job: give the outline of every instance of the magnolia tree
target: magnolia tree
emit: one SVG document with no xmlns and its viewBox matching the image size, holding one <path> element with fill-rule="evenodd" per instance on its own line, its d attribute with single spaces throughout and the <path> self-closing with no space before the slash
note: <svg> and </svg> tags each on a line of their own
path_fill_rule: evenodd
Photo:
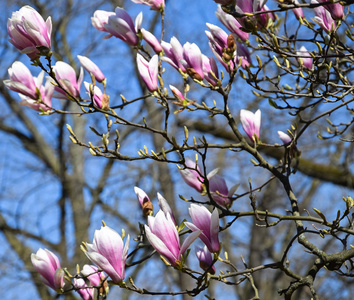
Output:
<svg viewBox="0 0 354 300">
<path fill-rule="evenodd" d="M 20 104 L 37 111 L 42 118 L 59 118 L 62 125 L 66 124 L 72 149 L 85 149 L 110 171 L 115 160 L 128 166 L 156 168 L 157 179 L 152 170 L 145 181 L 136 179 L 138 186 L 125 187 L 131 195 L 135 192 L 142 216 L 132 212 L 131 203 L 121 205 L 119 218 L 124 219 L 129 228 L 114 227 L 114 221 L 103 220 L 101 229 L 96 222 L 93 238 L 86 232 L 91 214 L 100 200 L 93 201 L 83 213 L 81 208 L 85 206 L 82 182 L 76 182 L 83 170 L 73 167 L 72 177 L 66 174 L 65 151 L 59 155 L 59 165 L 53 163 L 46 151 L 41 158 L 60 178 L 66 178 L 63 193 L 70 196 L 75 231 L 82 227 L 81 233 L 75 236 L 76 248 L 71 259 L 62 257 L 68 249 L 42 240 L 29 232 L 25 235 L 44 245 L 27 257 L 45 285 L 61 295 L 78 295 L 83 299 L 109 299 L 113 285 L 137 295 L 181 295 L 185 298 L 201 295 L 217 299 L 235 294 L 240 299 L 274 299 L 277 295 L 285 299 L 313 299 L 354 298 L 350 286 L 353 276 L 353 200 L 349 194 L 354 185 L 353 164 L 353 46 L 352 15 L 348 1 L 284 1 L 274 2 L 239 0 L 214 1 L 215 14 L 220 22 L 216 25 L 204 20 L 206 37 L 194 42 L 180 32 L 178 37 L 169 35 L 167 25 L 173 3 L 162 0 L 132 0 L 137 10 L 142 3 L 150 7 L 150 29 L 144 24 L 142 12 L 134 19 L 121 6 L 111 10 L 93 10 L 91 20 L 96 35 L 108 40 L 105 45 L 113 44 L 115 38 L 129 46 L 134 59 L 131 69 L 136 69 L 144 95 L 129 91 L 135 96 L 130 99 L 121 94 L 120 99 L 109 94 L 112 73 L 107 78 L 99 64 L 82 52 L 64 62 L 51 38 L 56 34 L 50 16 L 42 15 L 31 6 L 23 6 L 8 19 L 7 28 L 10 43 L 28 58 L 15 61 L 8 70 L 8 78 L 2 82 L 6 88 L 17 93 L 21 99 Z M 151 189 L 156 179 L 160 184 L 157 196 L 152 199 Z M 101 193 L 108 176 L 106 172 L 94 195 Z M 145 268 L 145 274 L 155 273 L 137 281 L 138 271 Z M 318 190 L 319 180 L 333 183 L 322 190 Z M 68 235 L 64 216 L 60 234 Z M 5 235 L 13 247 L 15 242 L 8 237 L 9 226 L 4 226 Z M 92 130 L 90 138 L 82 133 L 82 127 Z M 11 108 L 18 114 L 23 114 L 12 100 Z M 178 188 L 179 201 L 174 201 L 174 186 Z M 339 193 L 337 187 L 347 188 L 348 194 Z M 174 278 L 178 285 L 170 285 L 168 278 Z M 61 146 L 66 133 L 60 131 Z M 135 132 L 133 140 L 126 137 Z M 237 164 L 243 168 L 236 172 Z M 34 143 L 41 138 L 34 136 Z"/>
</svg>

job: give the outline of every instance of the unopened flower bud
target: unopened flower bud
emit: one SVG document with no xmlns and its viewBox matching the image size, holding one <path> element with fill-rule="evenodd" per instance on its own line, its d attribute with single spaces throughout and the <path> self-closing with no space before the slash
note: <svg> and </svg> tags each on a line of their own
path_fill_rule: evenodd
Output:
<svg viewBox="0 0 354 300">
<path fill-rule="evenodd" d="M 227 42 L 228 52 L 230 53 L 234 53 L 232 52 L 236 51 L 237 46 L 235 40 L 234 36 L 231 34 L 229 34 L 227 38 Z"/>
</svg>

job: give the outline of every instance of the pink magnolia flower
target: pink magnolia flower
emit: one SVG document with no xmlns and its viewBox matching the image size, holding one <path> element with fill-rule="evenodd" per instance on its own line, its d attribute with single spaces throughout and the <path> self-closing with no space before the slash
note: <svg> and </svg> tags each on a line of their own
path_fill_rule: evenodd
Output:
<svg viewBox="0 0 354 300">
<path fill-rule="evenodd" d="M 93 244 L 86 243 L 87 250 L 85 253 L 88 258 L 102 270 L 109 275 L 113 282 L 118 283 L 122 282 L 125 276 L 125 264 L 127 257 L 128 253 L 129 241 L 130 239 L 128 234 L 125 246 L 121 237 L 116 231 L 106 226 L 100 228 L 100 230 L 96 230 L 94 236 Z"/>
<path fill-rule="evenodd" d="M 299 56 L 301 56 L 303 66 L 308 69 L 312 69 L 313 65 L 313 60 L 308 51 L 304 46 L 301 46 L 300 50 L 295 53 Z"/>
<path fill-rule="evenodd" d="M 171 85 L 169 85 L 169 87 L 173 94 L 176 98 L 177 100 L 181 102 L 185 101 L 185 98 L 181 92 L 175 87 Z"/>
<path fill-rule="evenodd" d="M 299 20 L 300 16 L 302 18 L 304 18 L 304 14 L 302 8 L 300 7 L 298 8 L 296 8 L 292 9 L 293 12 L 296 18 Z M 296 6 L 297 5 L 299 4 L 298 0 L 294 0 L 293 2 Z M 288 2 L 291 3 L 291 1 Z"/>
<path fill-rule="evenodd" d="M 22 62 L 16 61 L 12 65 L 8 70 L 8 72 L 10 79 L 4 81 L 5 86 L 9 89 L 29 97 L 34 100 L 37 100 L 39 96 L 39 87 L 36 83 L 34 78 L 30 71 Z M 43 81 L 43 74 L 42 79 Z"/>
<path fill-rule="evenodd" d="M 88 73 L 92 73 L 95 78 L 98 82 L 101 82 L 105 80 L 105 76 L 104 75 L 97 65 L 94 63 L 88 58 L 84 56 L 77 55 L 78 59 L 79 59 L 80 63 L 83 67 Z"/>
<path fill-rule="evenodd" d="M 150 61 L 148 62 L 143 56 L 138 53 L 137 56 L 137 65 L 139 73 L 146 86 L 150 92 L 155 92 L 158 88 L 158 55 L 154 55 Z"/>
<path fill-rule="evenodd" d="M 90 97 L 90 99 L 93 99 L 93 102 L 94 106 L 99 108 L 101 109 L 106 107 L 103 107 L 104 97 L 104 95 L 98 86 L 92 86 L 92 84 L 88 82 L 84 82 L 84 85 L 87 92 Z"/>
<path fill-rule="evenodd" d="M 158 10 L 163 10 L 165 6 L 165 1 L 163 0 L 132 0 L 132 2 L 139 4 L 144 4 L 150 6 L 150 9 L 153 10 L 160 11 Z"/>
<path fill-rule="evenodd" d="M 243 14 L 244 13 L 249 13 L 258 12 L 260 11 L 265 12 L 269 10 L 267 6 L 265 4 L 266 0 L 238 0 L 235 7 L 236 12 Z M 258 15 L 255 19 L 257 23 L 262 28 L 267 26 L 269 19 L 275 20 L 275 18 L 274 14 L 270 13 L 266 13 Z M 242 18 L 237 18 L 237 19 L 242 26 L 243 27 L 247 29 L 247 25 L 245 21 L 247 17 L 240 17 Z"/>
<path fill-rule="evenodd" d="M 337 3 L 327 4 L 323 6 L 331 15 L 332 18 L 336 20 L 339 20 L 343 18 L 344 14 L 344 9 L 342 5 L 338 1 Z M 329 2 L 326 0 L 319 0 L 320 3 Z"/>
<path fill-rule="evenodd" d="M 182 257 L 181 257 L 194 240 L 197 238 L 201 231 L 196 231 L 189 235 L 181 246 L 179 236 L 174 222 L 171 218 L 170 214 L 165 214 L 161 209 L 154 218 L 153 216 L 148 216 L 148 225 L 149 226 L 145 225 L 146 236 L 151 244 L 157 252 L 163 256 L 169 261 L 172 266 L 181 266 L 182 262 Z"/>
<path fill-rule="evenodd" d="M 169 64 L 177 70 L 181 69 L 180 70 L 185 73 L 186 72 L 186 68 L 184 66 L 181 62 L 183 58 L 183 48 L 182 46 L 176 37 L 172 37 L 169 43 L 162 41 L 161 45 L 165 53 L 165 57 L 162 57 L 162 60 L 169 63 Z"/>
<path fill-rule="evenodd" d="M 90 284 L 91 287 L 99 286 L 104 279 L 105 279 L 105 275 L 101 272 L 98 272 L 98 268 L 96 266 L 90 265 L 84 265 L 83 269 L 81 270 L 81 274 L 86 278 L 89 280 Z M 84 279 L 82 278 L 75 278 L 74 281 L 74 285 L 77 290 L 76 290 L 83 300 L 92 300 L 96 299 L 95 296 L 95 289 L 93 288 L 89 288 Z"/>
<path fill-rule="evenodd" d="M 83 300 L 94 300 L 95 289 L 93 288 L 88 288 L 88 287 L 84 279 L 82 278 L 74 278 L 74 286 L 77 290 L 76 291 L 80 296 Z"/>
<path fill-rule="evenodd" d="M 105 26 L 108 22 L 109 17 L 114 16 L 115 14 L 114 12 L 110 12 L 101 10 L 96 10 L 93 17 L 91 17 L 91 22 L 94 27 L 98 30 L 101 31 L 108 32 L 105 27 Z M 112 36 L 113 35 L 109 35 L 105 37 L 108 38 Z"/>
<path fill-rule="evenodd" d="M 327 10 L 322 6 L 319 6 L 314 8 L 314 11 L 316 15 L 313 19 L 313 21 L 317 23 L 327 34 L 335 30 L 336 28 L 335 22 L 332 17 L 329 11 Z M 319 2 L 316 0 L 311 0 L 311 3 L 315 4 Z"/>
<path fill-rule="evenodd" d="M 247 110 L 242 109 L 240 112 L 240 118 L 243 129 L 252 141 L 255 141 L 255 137 L 256 135 L 259 140 L 260 136 L 261 116 L 261 111 L 258 109 L 255 114 Z"/>
<path fill-rule="evenodd" d="M 229 60 L 229 64 L 225 59 L 225 50 L 229 51 L 228 42 L 228 36 L 226 32 L 218 26 L 211 24 L 207 23 L 207 26 L 210 31 L 205 31 L 206 34 L 209 40 L 209 45 L 214 54 L 220 63 L 224 66 L 227 71 L 233 70 L 239 63 L 239 62 L 242 57 L 242 63 L 241 65 L 243 68 L 251 63 L 250 55 L 248 49 L 240 43 L 236 41 L 236 49 L 234 53 L 226 53 L 230 56 Z M 232 61 L 230 55 L 235 56 Z"/>
<path fill-rule="evenodd" d="M 241 25 L 233 16 L 227 13 L 222 10 L 221 5 L 218 5 L 216 13 L 215 13 L 220 22 L 232 33 L 236 34 L 242 41 L 245 41 L 249 39 L 249 33 L 245 32 L 240 29 Z"/>
<path fill-rule="evenodd" d="M 43 283 L 45 284 L 59 293 L 61 292 L 65 284 L 64 281 L 64 272 L 60 265 L 59 259 L 55 254 L 50 251 L 46 249 L 42 249 L 40 248 L 35 255 L 33 252 L 31 255 L 31 260 L 34 267 L 41 276 Z"/>
<path fill-rule="evenodd" d="M 292 138 L 287 134 L 281 131 L 276 132 L 278 133 L 279 137 L 283 143 L 284 144 L 289 144 L 292 140 Z"/>
<path fill-rule="evenodd" d="M 184 66 L 188 74 L 193 78 L 198 79 L 196 80 L 201 80 L 204 78 L 203 67 L 203 62 L 201 50 L 199 48 L 195 43 L 190 43 L 188 42 L 183 45 L 183 58 L 181 62 Z"/>
<path fill-rule="evenodd" d="M 195 189 L 199 192 L 203 192 L 203 179 L 201 171 L 198 165 L 190 159 L 186 157 L 185 163 L 186 167 L 185 169 L 181 169 L 179 170 L 182 177 L 185 182 L 190 186 Z"/>
<path fill-rule="evenodd" d="M 41 54 L 37 47 L 44 47 L 49 50 L 51 48 L 51 44 L 50 37 L 51 39 L 52 26 L 51 17 L 48 17 L 45 22 L 42 17 L 36 10 L 29 6 L 24 6 L 18 11 L 12 13 L 12 17 L 8 19 L 7 26 L 8 33 L 10 37 L 10 42 L 18 49 L 23 53 L 27 54 L 30 59 L 35 59 Z"/>
<path fill-rule="evenodd" d="M 143 216 L 153 215 L 153 206 L 148 196 L 143 190 L 138 187 L 134 187 L 134 191 L 142 208 L 143 212 Z"/>
<path fill-rule="evenodd" d="M 191 204 L 189 209 L 189 213 L 192 219 L 192 223 L 188 222 L 185 222 L 185 225 L 194 232 L 201 230 L 199 237 L 204 243 L 206 245 L 210 252 L 216 253 L 220 251 L 220 246 L 218 234 L 219 234 L 219 217 L 218 212 L 216 208 L 214 210 L 211 214 L 208 209 L 201 205 Z"/>
<path fill-rule="evenodd" d="M 45 86 L 42 85 L 44 77 L 44 71 L 41 71 L 38 77 L 34 77 L 26 66 L 18 61 L 13 63 L 11 68 L 8 69 L 10 79 L 3 81 L 5 86 L 9 89 L 19 93 L 22 100 L 20 103 L 22 105 L 28 106 L 33 109 L 38 111 L 42 110 L 47 111 L 51 109 L 51 98 L 53 93 L 54 87 L 50 82 L 46 82 Z"/>
<path fill-rule="evenodd" d="M 208 249 L 206 245 L 202 248 L 198 246 L 195 247 L 195 250 L 197 258 L 198 258 L 200 267 L 205 271 L 207 271 L 208 270 L 212 275 L 215 274 L 216 270 L 215 271 L 215 266 L 209 267 L 211 266 L 213 262 L 213 258 L 211 253 Z"/>
<path fill-rule="evenodd" d="M 150 32 L 144 29 L 141 29 L 141 32 L 144 40 L 149 44 L 156 54 L 158 54 L 163 50 L 161 45 L 160 43 L 154 35 Z"/>
<path fill-rule="evenodd" d="M 203 62 L 203 69 L 204 77 L 210 84 L 214 86 L 218 86 L 220 84 L 218 80 L 219 78 L 218 68 L 215 61 L 213 57 L 207 57 L 207 56 L 203 54 L 202 56 Z"/>
<path fill-rule="evenodd" d="M 80 89 L 83 79 L 83 68 L 80 69 L 80 74 L 78 78 L 76 78 L 76 73 L 74 69 L 68 64 L 59 60 L 54 66 L 53 69 L 56 78 L 60 84 L 61 84 L 62 88 L 58 87 L 54 87 L 56 92 L 54 97 L 62 99 L 69 99 L 67 91 L 71 96 L 76 97 L 80 96 Z"/>
<path fill-rule="evenodd" d="M 127 43 L 128 45 L 135 46 L 139 43 L 139 39 L 137 35 L 137 29 L 134 25 L 133 21 L 128 13 L 123 9 L 119 7 L 116 7 L 114 15 L 110 15 L 106 24 L 104 24 L 104 29 L 113 36 L 117 37 Z M 139 15 L 136 20 L 136 24 L 139 24 L 142 15 Z"/>
<path fill-rule="evenodd" d="M 231 203 L 230 197 L 231 198 L 234 191 L 232 190 L 229 192 L 225 179 L 217 174 L 218 170 L 219 169 L 214 169 L 214 170 L 209 173 L 208 172 L 207 178 L 209 182 L 209 190 L 214 201 L 220 205 L 224 207 L 228 207 Z"/>
</svg>

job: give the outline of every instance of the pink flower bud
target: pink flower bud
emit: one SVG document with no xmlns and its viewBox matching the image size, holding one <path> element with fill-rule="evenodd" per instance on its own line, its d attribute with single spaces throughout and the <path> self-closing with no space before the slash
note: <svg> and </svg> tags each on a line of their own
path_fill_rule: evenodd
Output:
<svg viewBox="0 0 354 300">
<path fill-rule="evenodd" d="M 94 237 L 93 244 L 86 243 L 87 250 L 85 253 L 88 258 L 102 270 L 108 274 L 114 283 L 118 283 L 122 282 L 125 276 L 125 264 L 127 257 L 128 253 L 129 241 L 130 239 L 128 234 L 125 246 L 121 237 L 116 231 L 112 229 L 107 226 L 95 231 Z"/>
<path fill-rule="evenodd" d="M 185 163 L 186 167 L 185 169 L 181 169 L 179 170 L 182 177 L 185 182 L 190 186 L 195 189 L 199 192 L 203 192 L 203 180 L 199 166 L 189 158 L 188 159 L 187 157 Z"/>
<path fill-rule="evenodd" d="M 150 61 L 148 62 L 143 56 L 138 53 L 137 56 L 137 65 L 139 73 L 146 86 L 150 92 L 155 92 L 158 88 L 158 56 L 154 55 Z"/>
<path fill-rule="evenodd" d="M 12 13 L 12 17 L 8 19 L 7 26 L 8 33 L 10 37 L 10 42 L 18 49 L 23 53 L 27 54 L 31 59 L 35 59 L 40 55 L 40 51 L 37 47 L 44 47 L 49 51 L 51 47 L 51 41 L 50 41 L 52 29 L 52 22 L 49 16 L 45 22 L 42 17 L 36 10 L 29 6 L 24 6 L 18 11 Z"/>
<path fill-rule="evenodd" d="M 84 279 L 82 278 L 74 278 L 74 286 L 77 290 L 76 291 L 80 296 L 83 300 L 93 300 L 94 298 L 95 289 L 91 288 L 88 288 L 86 283 Z"/>
<path fill-rule="evenodd" d="M 279 137 L 283 143 L 284 144 L 288 144 L 292 141 L 291 137 L 287 134 L 281 131 L 276 132 L 278 133 Z"/>
<path fill-rule="evenodd" d="M 78 78 L 76 78 L 76 73 L 74 69 L 68 64 L 59 60 L 54 66 L 53 69 L 56 78 L 59 82 L 63 88 L 55 87 L 56 93 L 54 97 L 62 99 L 69 99 L 68 94 L 64 91 L 67 91 L 71 96 L 76 97 L 80 96 L 80 90 L 83 79 L 83 68 L 80 69 L 80 74 Z"/>
<path fill-rule="evenodd" d="M 169 87 L 173 94 L 176 98 L 177 100 L 181 102 L 185 100 L 185 99 L 182 93 L 175 87 L 171 85 L 169 85 Z"/>
<path fill-rule="evenodd" d="M 182 72 L 186 72 L 186 69 L 181 62 L 183 58 L 183 48 L 182 46 L 176 37 L 172 37 L 169 43 L 162 41 L 161 45 L 165 53 L 165 57 L 162 58 L 162 60 L 167 62 L 176 69 L 179 70 L 179 68 Z"/>
<path fill-rule="evenodd" d="M 255 114 L 247 110 L 242 109 L 240 112 L 240 118 L 243 129 L 252 141 L 255 141 L 255 137 L 256 135 L 259 140 L 260 136 L 261 114 L 261 111 L 258 109 Z"/>
<path fill-rule="evenodd" d="M 103 94 L 99 87 L 95 86 L 92 86 L 92 84 L 87 82 L 84 82 L 84 85 L 86 90 L 90 97 L 90 99 L 93 99 L 93 103 L 95 107 L 97 107 L 101 109 L 103 109 L 108 108 L 103 106 L 104 100 L 104 95 L 106 94 Z"/>
<path fill-rule="evenodd" d="M 164 9 L 165 5 L 165 1 L 163 0 L 132 0 L 132 2 L 139 4 L 144 4 L 150 6 L 150 9 L 153 10 L 159 11 Z"/>
<path fill-rule="evenodd" d="M 31 260 L 34 267 L 41 276 L 43 283 L 56 291 L 60 293 L 65 285 L 64 280 L 64 272 L 61 268 L 60 263 L 58 258 L 55 254 L 50 251 L 46 249 L 39 249 L 36 254 L 32 253 L 31 256 Z"/>
<path fill-rule="evenodd" d="M 240 27 L 242 27 L 240 23 L 231 15 L 227 13 L 222 10 L 221 5 L 218 5 L 218 7 L 216 13 L 215 13 L 220 22 L 231 32 L 236 34 L 242 41 L 246 41 L 249 37 L 249 33 L 247 33 L 241 30 Z"/>
<path fill-rule="evenodd" d="M 214 201 L 220 205 L 224 207 L 228 207 L 231 203 L 231 201 L 229 197 L 229 190 L 226 184 L 225 179 L 217 174 L 218 170 L 219 169 L 214 169 L 214 170 L 209 173 L 208 173 L 207 177 L 209 182 L 209 190 Z"/>
<path fill-rule="evenodd" d="M 172 266 L 177 266 L 181 264 L 181 257 L 194 240 L 197 238 L 201 231 L 196 231 L 189 235 L 181 246 L 179 236 L 174 222 L 171 218 L 170 214 L 166 214 L 160 210 L 155 217 L 151 216 L 148 216 L 148 225 L 149 226 L 145 225 L 146 236 L 151 244 L 159 254 L 163 256 L 170 262 Z"/>
<path fill-rule="evenodd" d="M 143 211 L 143 216 L 153 215 L 153 207 L 152 203 L 149 198 L 147 194 L 141 189 L 137 187 L 134 187 L 134 192 L 135 192 L 141 206 Z"/>
<path fill-rule="evenodd" d="M 108 32 L 105 27 L 105 26 L 108 22 L 108 18 L 111 16 L 114 16 L 115 14 L 114 12 L 110 12 L 101 10 L 96 10 L 93 17 L 91 17 L 91 22 L 94 27 L 98 30 L 101 31 Z M 105 38 L 111 37 L 113 35 L 110 35 Z"/>
<path fill-rule="evenodd" d="M 329 11 L 324 8 L 325 7 L 319 6 L 314 8 L 314 11 L 316 15 L 313 19 L 313 21 L 317 23 L 327 34 L 333 31 L 336 27 L 335 22 L 332 17 Z M 319 2 L 316 0 L 311 0 L 311 3 L 315 4 Z"/>
<path fill-rule="evenodd" d="M 200 80 L 204 79 L 202 54 L 199 48 L 195 43 L 190 43 L 188 42 L 184 44 L 183 49 L 183 60 L 181 61 L 188 73 L 188 69 L 192 69 L 196 72 L 191 73 L 193 74 L 195 79 Z"/>
<path fill-rule="evenodd" d="M 106 24 L 104 24 L 104 29 L 112 35 L 122 40 L 131 46 L 135 46 L 139 43 L 139 39 L 137 36 L 137 32 L 134 25 L 133 21 L 128 13 L 123 9 L 119 7 L 116 7 L 114 15 L 110 15 Z"/>
<path fill-rule="evenodd" d="M 201 230 L 202 231 L 199 237 L 204 243 L 206 245 L 210 252 L 216 253 L 220 251 L 220 246 L 218 234 L 219 234 L 219 216 L 216 207 L 213 212 L 214 213 L 210 213 L 208 209 L 201 205 L 191 204 L 189 209 L 189 213 L 192 219 L 192 223 L 188 222 L 185 222 L 185 225 L 194 232 Z"/>
<path fill-rule="evenodd" d="M 161 45 L 157 39 L 153 34 L 148 31 L 144 29 L 141 29 L 141 31 L 143 38 L 152 48 L 156 54 L 158 54 L 163 50 L 161 46 Z"/>
<path fill-rule="evenodd" d="M 82 66 L 88 73 L 92 73 L 95 78 L 98 82 L 101 82 L 106 79 L 104 75 L 97 65 L 94 63 L 88 58 L 84 56 L 77 55 L 78 58 Z"/>
<path fill-rule="evenodd" d="M 207 246 L 204 246 L 203 248 L 196 246 L 195 249 L 196 255 L 199 261 L 200 267 L 205 271 L 207 271 L 213 275 L 216 271 L 214 266 L 210 267 L 212 265 L 213 261 L 212 255 L 210 251 L 208 250 Z"/>
<path fill-rule="evenodd" d="M 339 20 L 343 18 L 344 14 L 344 9 L 342 5 L 338 2 L 337 3 L 327 4 L 323 6 L 331 15 L 331 17 L 335 20 Z M 320 3 L 327 2 L 329 2 L 326 0 L 319 0 Z"/>
<path fill-rule="evenodd" d="M 303 46 L 301 46 L 300 50 L 296 52 L 297 55 L 301 57 L 303 66 L 308 69 L 312 69 L 313 65 L 313 60 L 306 48 Z"/>
<path fill-rule="evenodd" d="M 203 61 L 203 69 L 204 77 L 211 85 L 215 86 L 219 85 L 219 80 L 218 82 L 219 77 L 218 68 L 215 61 L 213 57 L 207 57 L 206 55 L 202 55 Z"/>
</svg>

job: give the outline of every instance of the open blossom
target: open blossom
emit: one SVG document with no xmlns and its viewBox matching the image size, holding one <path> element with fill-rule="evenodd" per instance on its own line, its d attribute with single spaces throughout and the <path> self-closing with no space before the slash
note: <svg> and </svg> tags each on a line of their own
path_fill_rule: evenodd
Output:
<svg viewBox="0 0 354 300">
<path fill-rule="evenodd" d="M 198 165 L 190 159 L 186 157 L 185 163 L 186 167 L 185 169 L 181 169 L 179 170 L 182 177 L 185 182 L 190 186 L 195 189 L 199 192 L 203 192 L 203 179 L 201 171 Z"/>
<path fill-rule="evenodd" d="M 50 41 L 52 29 L 52 24 L 51 17 L 48 17 L 45 22 L 42 17 L 36 10 L 29 6 L 24 6 L 18 11 L 12 13 L 12 17 L 8 19 L 7 26 L 8 33 L 10 37 L 10 42 L 18 49 L 23 53 L 27 54 L 32 60 L 39 56 L 40 52 L 37 47 L 44 47 L 50 50 L 51 46 L 51 41 Z"/>
<path fill-rule="evenodd" d="M 55 87 L 56 93 L 54 97 L 62 99 L 69 99 L 69 95 L 65 92 L 66 90 L 71 96 L 76 97 L 80 96 L 80 90 L 83 79 L 83 70 L 81 67 L 79 76 L 77 79 L 75 70 L 68 64 L 59 60 L 54 66 L 53 69 L 56 78 L 59 82 L 61 84 L 62 88 L 58 87 L 59 86 Z M 61 89 L 64 87 L 65 91 Z"/>
<path fill-rule="evenodd" d="M 125 276 L 125 264 L 127 257 L 128 253 L 129 241 L 130 239 L 128 234 L 125 246 L 121 237 L 116 231 L 106 226 L 100 228 L 100 230 L 96 230 L 94 236 L 93 244 L 86 243 L 86 247 L 87 251 L 85 253 L 86 255 L 92 262 L 109 275 L 113 282 L 118 283 L 122 282 Z"/>
<path fill-rule="evenodd" d="M 200 230 L 196 231 L 189 235 L 181 246 L 180 243 L 179 235 L 177 231 L 176 226 L 170 215 L 171 214 L 166 214 L 161 210 L 154 216 L 148 216 L 148 225 L 149 226 L 145 225 L 146 236 L 151 244 L 157 252 L 166 258 L 172 266 L 180 266 L 182 257 L 181 257 L 191 244 L 198 236 L 201 232 Z"/>
<path fill-rule="evenodd" d="M 160 11 L 158 10 L 164 9 L 165 5 L 165 1 L 163 0 L 132 0 L 132 2 L 139 4 L 144 4 L 150 6 L 150 9 L 153 10 Z"/>
<path fill-rule="evenodd" d="M 197 258 L 198 258 L 200 267 L 205 271 L 209 270 L 209 273 L 213 274 L 211 275 L 215 274 L 216 271 L 214 266 L 210 267 L 211 266 L 213 262 L 213 258 L 211 253 L 208 249 L 206 245 L 202 248 L 198 246 L 195 247 L 195 250 Z"/>
<path fill-rule="evenodd" d="M 232 33 L 236 34 L 242 41 L 246 41 L 249 37 L 249 33 L 245 32 L 240 29 L 241 25 L 233 16 L 227 13 L 222 10 L 221 5 L 218 5 L 218 7 L 216 13 L 215 13 L 220 22 Z"/>
<path fill-rule="evenodd" d="M 19 104 L 27 106 L 33 109 L 38 111 L 40 110 L 47 111 L 51 109 L 51 98 L 53 93 L 54 87 L 50 82 L 46 82 L 45 86 L 42 85 L 44 77 L 44 71 L 41 71 L 38 77 L 34 77 L 29 70 L 22 62 L 16 61 L 12 65 L 8 70 L 9 75 L 10 79 L 3 81 L 5 86 L 9 89 L 13 91 L 18 92 L 22 100 Z"/>
<path fill-rule="evenodd" d="M 314 8 L 314 11 L 316 15 L 313 19 L 326 33 L 329 33 L 336 29 L 335 21 L 333 19 L 329 11 L 327 10 L 322 6 L 319 6 Z M 315 4 L 319 2 L 316 0 L 311 0 L 311 3 Z"/>
<path fill-rule="evenodd" d="M 189 213 L 192 219 L 192 223 L 189 222 L 185 222 L 185 225 L 194 232 L 201 230 L 202 231 L 199 237 L 207 247 L 210 252 L 220 252 L 219 233 L 219 215 L 216 207 L 211 214 L 207 208 L 201 205 L 191 204 L 189 209 Z"/>
<path fill-rule="evenodd" d="M 256 135 L 259 140 L 260 136 L 261 116 L 261 112 L 259 109 L 255 112 L 257 113 L 251 113 L 253 112 L 243 109 L 240 112 L 240 118 L 243 129 L 252 141 L 255 141 L 255 137 Z"/>
<path fill-rule="evenodd" d="M 153 215 L 153 206 L 148 196 L 143 190 L 138 187 L 134 187 L 134 191 L 142 208 L 143 212 L 143 216 Z"/>
<path fill-rule="evenodd" d="M 137 57 L 137 65 L 139 73 L 146 86 L 150 92 L 155 92 L 158 88 L 158 55 L 154 55 L 149 62 L 141 55 L 138 52 Z"/>
<path fill-rule="evenodd" d="M 116 13 L 99 10 L 95 11 L 94 15 L 91 19 L 92 25 L 97 29 L 108 33 L 110 34 L 104 38 L 110 38 L 112 35 L 122 40 L 131 46 L 135 46 L 139 43 L 139 39 L 136 32 L 140 29 L 142 18 L 142 14 L 138 15 L 135 21 L 136 24 L 134 25 L 133 21 L 129 14 L 123 9 L 119 7 L 116 7 L 115 12 Z"/>
<path fill-rule="evenodd" d="M 55 254 L 50 251 L 46 249 L 42 249 L 40 248 L 35 255 L 33 252 L 31 255 L 31 260 L 34 267 L 41 276 L 44 283 L 51 288 L 58 292 L 61 292 L 65 284 L 64 281 L 64 272 L 60 265 L 59 259 Z"/>
<path fill-rule="evenodd" d="M 297 55 L 301 57 L 303 66 L 307 68 L 308 69 L 312 69 L 313 65 L 313 60 L 308 51 L 304 46 L 300 46 L 302 47 L 296 53 Z"/>
<path fill-rule="evenodd" d="M 101 82 L 105 80 L 105 76 L 104 75 L 97 65 L 88 58 L 84 56 L 77 55 L 78 59 L 79 59 L 80 63 L 83 67 L 88 73 L 92 73 L 95 78 L 98 82 Z"/>
<path fill-rule="evenodd" d="M 145 41 L 150 45 L 156 54 L 158 54 L 163 50 L 161 45 L 160 43 L 154 35 L 150 32 L 144 29 L 141 29 L 142 36 Z"/>
</svg>

